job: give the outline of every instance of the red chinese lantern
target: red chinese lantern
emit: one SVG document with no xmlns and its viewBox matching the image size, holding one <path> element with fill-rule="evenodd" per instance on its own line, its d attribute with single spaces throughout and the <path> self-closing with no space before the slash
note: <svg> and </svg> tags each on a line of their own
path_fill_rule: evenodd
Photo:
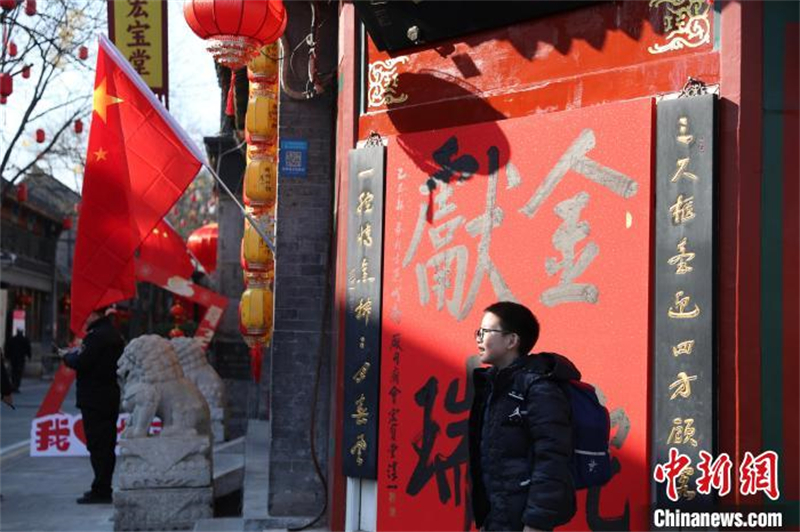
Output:
<svg viewBox="0 0 800 532">
<path fill-rule="evenodd" d="M 5 105 L 7 102 L 7 98 L 4 96 L 0 96 L 0 105 Z"/>
<path fill-rule="evenodd" d="M 6 73 L 0 73 L 0 96 L 6 98 L 13 93 L 13 78 L 10 74 Z"/>
<path fill-rule="evenodd" d="M 176 324 L 181 323 L 184 319 L 185 314 L 185 310 L 181 304 L 180 301 L 176 301 L 174 305 L 170 309 L 170 315 L 172 316 L 173 320 Z"/>
<path fill-rule="evenodd" d="M 169 334 L 170 338 L 182 337 L 185 336 L 184 332 L 176 325 L 174 328 L 169 331 Z"/>
<path fill-rule="evenodd" d="M 215 271 L 217 264 L 218 223 L 210 223 L 199 228 L 189 235 L 187 242 L 187 246 L 190 251 L 209 274 Z"/>
<path fill-rule="evenodd" d="M 22 69 L 21 73 L 23 78 L 26 79 L 30 78 L 31 72 L 31 65 L 27 65 L 22 68 Z"/>
<path fill-rule="evenodd" d="M 37 11 L 36 0 L 26 0 L 26 2 L 25 11 L 26 15 L 31 16 L 35 15 Z"/>
<path fill-rule="evenodd" d="M 69 310 L 71 306 L 71 299 L 69 295 L 65 294 L 61 299 L 60 303 L 61 311 L 66 314 Z"/>
<path fill-rule="evenodd" d="M 17 188 L 17 198 L 18 202 L 22 203 L 27 201 L 28 197 L 28 192 L 27 183 L 21 183 Z"/>
<path fill-rule="evenodd" d="M 15 9 L 18 3 L 18 0 L 0 0 L 0 8 L 1 8 L 5 11 L 9 11 Z"/>
<path fill-rule="evenodd" d="M 80 60 L 85 60 L 88 58 L 89 52 L 87 47 L 85 46 L 80 46 L 78 56 Z"/>
<path fill-rule="evenodd" d="M 64 230 L 71 230 L 73 226 L 72 218 L 68 216 L 64 218 L 62 222 L 62 226 Z"/>
<path fill-rule="evenodd" d="M 18 51 L 17 45 L 12 41 L 10 41 L 9 43 L 8 41 L 8 46 L 7 50 L 10 57 L 14 57 L 17 55 Z"/>
<path fill-rule="evenodd" d="M 33 300 L 32 295 L 24 293 L 17 297 L 17 305 L 22 308 L 27 308 L 32 304 Z"/>
<path fill-rule="evenodd" d="M 46 138 L 46 135 L 44 130 L 40 128 L 36 130 L 36 135 L 35 133 L 36 141 L 37 143 L 41 143 L 45 142 Z"/>
<path fill-rule="evenodd" d="M 75 133 L 79 134 L 83 132 L 83 123 L 81 119 L 77 119 L 74 123 L 74 129 Z"/>
<path fill-rule="evenodd" d="M 278 39 L 285 29 L 287 18 L 285 9 L 281 0 L 190 0 L 184 3 L 184 16 L 191 29 L 201 38 L 208 41 L 208 49 L 218 63 L 232 69 L 241 68 L 257 55 L 261 47 Z"/>
</svg>

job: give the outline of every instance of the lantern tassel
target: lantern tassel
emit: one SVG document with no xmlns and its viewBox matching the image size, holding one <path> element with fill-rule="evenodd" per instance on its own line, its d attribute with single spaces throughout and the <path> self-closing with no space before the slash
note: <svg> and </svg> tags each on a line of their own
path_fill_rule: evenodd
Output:
<svg viewBox="0 0 800 532">
<path fill-rule="evenodd" d="M 226 106 L 225 114 L 230 117 L 234 116 L 235 81 L 236 77 L 236 73 L 235 70 L 231 69 L 231 76 L 229 90 L 228 90 Z"/>
<path fill-rule="evenodd" d="M 261 346 L 255 346 L 250 349 L 251 367 L 251 374 L 255 383 L 260 383 L 261 377 L 262 360 L 263 354 L 263 350 Z"/>
</svg>

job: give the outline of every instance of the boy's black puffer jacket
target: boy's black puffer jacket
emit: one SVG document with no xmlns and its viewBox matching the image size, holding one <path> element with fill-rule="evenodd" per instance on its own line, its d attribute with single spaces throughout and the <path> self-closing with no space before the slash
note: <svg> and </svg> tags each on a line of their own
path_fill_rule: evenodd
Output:
<svg viewBox="0 0 800 532">
<path fill-rule="evenodd" d="M 473 371 L 475 394 L 469 422 L 470 465 L 473 510 L 477 526 L 490 530 L 521 530 L 526 525 L 542 530 L 550 530 L 569 521 L 576 512 L 575 490 L 570 470 L 573 446 L 570 405 L 562 387 L 565 380 L 580 380 L 580 373 L 568 359 L 552 352 L 522 356 L 509 366 L 499 371 L 494 368 L 479 368 Z"/>
</svg>

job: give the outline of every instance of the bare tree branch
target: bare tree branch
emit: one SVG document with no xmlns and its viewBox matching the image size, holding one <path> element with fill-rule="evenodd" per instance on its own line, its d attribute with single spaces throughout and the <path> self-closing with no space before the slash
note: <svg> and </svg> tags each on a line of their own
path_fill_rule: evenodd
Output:
<svg viewBox="0 0 800 532">
<path fill-rule="evenodd" d="M 57 156 L 59 160 L 82 160 L 83 140 L 60 142 L 67 130 L 77 118 L 89 113 L 90 89 L 81 94 L 65 90 L 61 78 L 68 72 L 79 72 L 89 75 L 94 67 L 79 59 L 77 51 L 105 26 L 105 3 L 94 0 L 49 0 L 39 3 L 40 10 L 34 17 L 21 16 L 22 7 L 0 13 L 0 19 L 6 31 L 5 36 L 17 43 L 18 53 L 14 58 L 9 57 L 4 42 L 0 56 L 0 71 L 18 76 L 24 67 L 30 65 L 32 72 L 27 99 L 22 101 L 23 94 L 12 94 L 19 120 L 5 125 L 0 135 L 4 150 L 0 164 L 0 176 L 11 176 L 2 182 L 1 194 L 5 194 L 11 186 L 35 164 L 48 164 L 47 158 Z M 48 143 L 27 162 L 20 161 L 27 152 L 20 144 L 26 130 L 35 124 L 55 132 Z"/>
</svg>

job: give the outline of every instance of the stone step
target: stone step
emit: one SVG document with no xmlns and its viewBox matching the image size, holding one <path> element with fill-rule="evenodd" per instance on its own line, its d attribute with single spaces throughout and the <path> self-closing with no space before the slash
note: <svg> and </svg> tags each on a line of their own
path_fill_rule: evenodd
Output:
<svg viewBox="0 0 800 532">
<path fill-rule="evenodd" d="M 214 452 L 213 473 L 214 495 L 216 499 L 230 494 L 242 489 L 244 477 L 244 454 L 220 453 Z"/>
<path fill-rule="evenodd" d="M 245 529 L 245 522 L 243 518 L 227 517 L 225 518 L 221 518 L 201 519 L 196 521 L 193 530 L 196 532 L 243 532 Z"/>
</svg>

